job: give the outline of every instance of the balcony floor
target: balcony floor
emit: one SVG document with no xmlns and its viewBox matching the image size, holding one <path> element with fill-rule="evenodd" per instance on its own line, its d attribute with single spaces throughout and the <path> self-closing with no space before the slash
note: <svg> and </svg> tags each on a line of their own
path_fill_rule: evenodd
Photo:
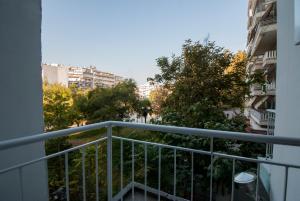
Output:
<svg viewBox="0 0 300 201">
<path fill-rule="evenodd" d="M 144 200 L 144 192 L 139 190 L 136 190 L 134 194 L 135 200 L 140 201 Z M 132 195 L 131 190 L 125 197 L 124 201 L 132 201 Z M 156 199 L 153 195 L 147 195 L 147 200 L 150 201 L 157 201 L 157 197 Z"/>
</svg>

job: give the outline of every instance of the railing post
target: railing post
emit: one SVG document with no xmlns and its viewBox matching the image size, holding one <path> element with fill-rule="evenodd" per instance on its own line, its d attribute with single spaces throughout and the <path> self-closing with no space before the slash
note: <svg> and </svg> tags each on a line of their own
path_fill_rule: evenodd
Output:
<svg viewBox="0 0 300 201">
<path fill-rule="evenodd" d="M 110 124 L 107 128 L 107 191 L 108 201 L 112 201 L 112 127 Z"/>
</svg>

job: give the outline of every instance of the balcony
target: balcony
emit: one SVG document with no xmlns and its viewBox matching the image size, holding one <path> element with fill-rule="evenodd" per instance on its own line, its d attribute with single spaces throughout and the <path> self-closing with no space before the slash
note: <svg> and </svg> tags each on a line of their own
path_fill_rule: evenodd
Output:
<svg viewBox="0 0 300 201">
<path fill-rule="evenodd" d="M 265 12 L 266 11 L 262 10 L 257 12 L 256 12 L 252 18 L 252 21 L 251 19 L 249 30 L 250 30 L 254 29 L 257 24 Z"/>
<path fill-rule="evenodd" d="M 265 5 L 271 4 L 276 2 L 278 0 L 265 0 L 264 4 L 265 2 Z"/>
<path fill-rule="evenodd" d="M 262 59 L 261 57 L 258 57 L 255 62 L 253 66 L 253 71 L 262 70 L 263 70 Z"/>
<path fill-rule="evenodd" d="M 275 82 L 271 82 L 271 83 L 266 84 L 266 94 L 269 95 L 275 95 L 276 89 L 276 83 Z"/>
<path fill-rule="evenodd" d="M 276 64 L 277 60 L 277 51 L 275 50 L 271 50 L 273 51 L 269 51 L 265 52 L 263 59 L 263 67 L 265 67 L 265 68 L 271 65 L 272 65 Z"/>
<path fill-rule="evenodd" d="M 254 109 L 251 109 L 250 111 L 250 115 L 251 117 L 258 125 L 263 126 L 267 126 L 268 124 L 268 113 L 265 111 L 258 111 Z"/>
<path fill-rule="evenodd" d="M 81 194 L 77 199 L 86 201 L 88 197 L 88 193 L 92 189 L 87 189 L 90 182 L 87 174 L 92 172 L 96 175 L 93 188 L 95 195 L 95 200 L 99 201 L 101 193 L 106 192 L 107 196 L 101 200 L 106 200 L 110 201 L 115 200 L 183 200 L 217 200 L 216 186 L 214 174 L 214 169 L 218 167 L 218 160 L 227 160 L 231 175 L 226 179 L 232 184 L 227 187 L 231 190 L 228 195 L 228 199 L 233 200 L 239 200 L 238 195 L 250 196 L 246 200 L 261 200 L 262 196 L 261 190 L 263 185 L 260 180 L 260 172 L 265 165 L 285 168 L 282 173 L 284 180 L 281 190 L 284 196 L 283 200 L 285 200 L 287 195 L 288 175 L 290 169 L 300 169 L 300 166 L 293 164 L 283 163 L 262 158 L 252 158 L 217 151 L 214 143 L 221 139 L 234 142 L 235 149 L 238 149 L 238 141 L 244 141 L 256 143 L 271 144 L 276 144 L 284 146 L 300 146 L 300 139 L 294 138 L 259 135 L 253 134 L 180 127 L 120 122 L 110 122 L 98 123 L 80 127 L 57 131 L 0 142 L 0 151 L 21 146 L 39 142 L 43 142 L 49 139 L 66 136 L 80 132 L 103 128 L 107 128 L 107 135 L 95 140 L 78 146 L 29 161 L 0 170 L 0 175 L 10 173 L 8 172 L 18 170 L 20 180 L 19 184 L 21 197 L 23 197 L 24 187 L 29 184 L 22 182 L 22 176 L 27 173 L 23 169 L 37 163 L 50 160 L 56 157 L 63 158 L 64 185 L 61 192 L 63 198 L 55 200 L 70 200 L 70 186 L 69 157 L 72 153 L 77 151 L 79 154 L 78 161 L 81 161 L 80 169 L 81 167 L 80 183 L 78 184 Z M 112 128 L 123 128 L 140 129 L 154 132 L 158 132 L 163 135 L 171 134 L 179 134 L 187 137 L 194 136 L 207 139 L 209 143 L 208 150 L 200 148 L 191 148 L 187 146 L 179 146 L 150 141 L 138 140 L 127 137 L 117 136 L 118 130 Z M 209 190 L 199 198 L 199 190 L 197 186 L 206 178 L 200 178 L 196 176 L 197 170 L 194 165 L 195 161 L 200 158 L 208 158 L 207 170 L 208 180 L 207 189 Z M 236 186 L 243 175 L 247 175 L 253 177 L 253 192 L 242 192 Z M 106 169 L 106 178 L 99 177 L 99 172 L 104 171 L 98 164 L 100 156 L 99 149 L 106 148 Z M 256 170 L 252 173 L 241 173 L 236 166 L 242 162 L 251 163 Z M 155 161 L 149 161 L 150 150 L 156 150 L 156 154 L 151 156 L 156 158 L 155 169 L 147 168 Z M 165 167 L 166 163 L 172 164 L 172 170 L 169 171 L 170 175 L 162 175 L 162 167 Z M 125 180 L 125 167 L 130 167 L 130 171 L 131 176 L 129 180 Z M 156 177 L 157 185 L 154 187 L 148 183 L 150 177 Z M 177 168 L 183 160 L 185 163 L 185 175 L 182 175 L 181 169 Z M 88 153 L 92 157 L 88 160 L 97 165 L 91 166 L 86 165 Z M 99 182 L 107 181 L 106 187 L 100 191 Z M 119 164 L 113 164 L 112 158 L 117 155 L 119 158 Z M 252 114 L 263 120 L 265 116 L 257 112 Z M 136 175 L 143 175 L 143 181 L 135 181 Z M 164 157 L 166 152 L 171 153 L 172 157 L 168 158 Z M 167 180 L 171 186 L 169 189 L 164 186 Z M 178 189 L 183 189 L 185 194 L 178 194 Z M 94 148 L 92 154 L 89 148 Z M 114 149 L 119 148 L 117 153 Z M 128 156 L 127 161 L 124 155 Z M 143 160 L 138 160 L 142 156 Z M 153 174 L 153 170 L 158 174 Z M 117 186 L 119 190 L 115 190 Z"/>
<path fill-rule="evenodd" d="M 261 85 L 257 84 L 253 85 L 252 85 L 250 89 L 251 90 L 250 95 L 253 96 L 261 96 L 265 94 L 263 90 L 263 87 Z"/>
<path fill-rule="evenodd" d="M 266 51 L 276 46 L 276 41 L 277 33 L 276 35 L 277 25 L 277 21 L 274 16 L 269 18 L 261 20 L 255 29 L 255 35 L 252 43 L 253 43 L 251 47 L 251 56 L 256 56 L 264 54 Z"/>
</svg>

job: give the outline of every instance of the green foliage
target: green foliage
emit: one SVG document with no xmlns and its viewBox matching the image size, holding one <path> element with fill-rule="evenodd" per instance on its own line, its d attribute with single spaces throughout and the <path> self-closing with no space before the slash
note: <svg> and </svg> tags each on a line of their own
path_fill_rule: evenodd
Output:
<svg viewBox="0 0 300 201">
<path fill-rule="evenodd" d="M 164 89 L 168 91 L 167 96 L 161 103 L 159 112 L 162 118 L 162 124 L 167 124 L 181 126 L 220 130 L 235 131 L 245 131 L 246 125 L 246 118 L 242 116 L 237 116 L 231 119 L 226 118 L 223 111 L 232 108 L 243 108 L 246 97 L 249 96 L 249 91 L 250 85 L 261 81 L 261 75 L 258 73 L 249 77 L 246 72 L 247 58 L 245 52 L 238 52 L 234 54 L 224 48 L 216 46 L 213 42 L 202 44 L 198 42 L 193 43 L 189 40 L 182 46 L 182 54 L 178 57 L 173 55 L 171 58 L 163 57 L 157 59 L 157 64 L 160 69 L 161 73 L 154 76 L 154 78 L 148 78 L 149 81 L 160 83 Z M 224 194 L 230 192 L 231 174 L 231 161 L 225 160 L 218 160 L 216 157 L 214 161 L 213 177 L 217 187 L 214 191 Z M 171 134 L 165 134 L 161 140 L 167 144 L 204 150 L 210 150 L 210 139 L 200 138 L 193 136 L 183 136 Z M 198 184 L 198 190 L 195 196 L 204 197 L 209 193 L 210 157 L 203 157 L 194 162 L 195 176 L 201 179 L 201 184 Z M 241 150 L 245 151 L 248 147 L 248 152 L 252 153 L 251 156 L 256 156 L 262 149 L 250 149 L 247 143 L 242 143 L 239 144 L 235 141 L 224 140 L 220 139 L 214 139 L 214 150 L 220 152 L 235 154 Z M 185 164 L 178 165 L 184 182 L 186 176 L 190 174 L 190 168 Z M 183 160 L 190 161 L 190 157 L 183 155 L 179 157 Z M 248 165 L 244 165 L 243 169 L 252 168 Z"/>
<path fill-rule="evenodd" d="M 231 124 L 223 114 L 224 109 L 236 107 L 242 108 L 245 100 L 245 96 L 249 93 L 249 83 L 246 82 L 246 64 L 247 60 L 244 52 L 239 52 L 235 55 L 223 48 L 216 46 L 214 42 L 209 42 L 205 45 L 198 42 L 193 43 L 189 39 L 183 46 L 182 51 L 182 55 L 179 57 L 172 56 L 172 58 L 162 57 L 157 60 L 157 64 L 162 72 L 153 78 L 149 78 L 150 81 L 162 83 L 164 88 L 169 89 L 169 94 L 161 107 L 161 114 L 164 124 L 168 124 L 202 128 L 210 128 L 223 127 L 212 124 L 221 124 L 230 127 L 225 125 Z"/>
<path fill-rule="evenodd" d="M 249 85 L 261 81 L 260 73 L 248 77 L 245 71 L 247 60 L 244 52 L 233 53 L 210 42 L 205 45 L 197 42 L 186 41 L 182 49 L 182 54 L 178 57 L 173 55 L 170 59 L 164 56 L 156 60 L 161 72 L 148 80 L 162 84 L 160 90 L 150 96 L 150 100 L 138 100 L 136 83 L 132 80 L 127 80 L 111 88 L 97 88 L 90 91 L 84 91 L 74 88 L 68 89 L 60 85 L 44 85 L 44 112 L 46 130 L 54 130 L 66 128 L 75 123 L 79 125 L 83 122 L 92 123 L 110 120 L 125 120 L 130 118 L 131 114 L 136 113 L 141 116 L 145 116 L 153 111 L 162 117 L 162 121 L 155 120 L 155 123 L 220 130 L 237 131 L 245 131 L 246 121 L 243 116 L 237 116 L 228 120 L 223 113 L 225 109 L 236 107 L 242 108 L 245 99 L 249 94 Z M 211 139 L 192 136 L 187 136 L 165 133 L 146 131 L 114 128 L 114 132 L 124 137 L 208 151 L 210 150 Z M 195 200 L 206 199 L 209 194 L 210 172 L 211 168 L 210 164 L 211 160 L 210 156 L 194 153 L 194 176 L 195 180 L 194 187 Z M 191 170 L 191 153 L 177 150 L 177 195 L 188 198 L 191 192 L 190 186 Z M 77 151 L 69 155 L 70 194 L 72 200 L 82 200 L 82 152 Z M 233 140 L 214 139 L 214 151 L 232 154 L 241 153 L 245 156 L 257 157 L 254 148 L 260 153 L 265 148 L 259 145 L 255 148 L 253 143 L 239 143 Z M 232 166 L 229 160 L 214 158 L 213 178 L 218 189 L 213 191 L 225 194 L 230 192 Z M 47 154 L 55 153 L 73 146 L 68 142 L 87 142 L 103 135 L 106 131 L 102 129 L 74 135 L 70 139 L 62 138 L 50 141 L 46 143 Z M 85 148 L 86 185 L 87 189 L 87 200 L 95 200 L 95 146 Z M 64 156 L 59 156 L 48 161 L 49 173 L 49 191 L 53 192 L 64 185 Z M 174 154 L 173 150 L 162 148 L 162 190 L 171 193 L 173 188 L 173 176 Z M 98 144 L 99 185 L 101 200 L 106 200 L 106 142 Z M 148 145 L 148 184 L 152 187 L 157 188 L 158 162 L 158 147 Z M 113 140 L 113 188 L 114 194 L 120 190 L 120 141 Z M 143 182 L 144 169 L 143 165 L 144 159 L 144 146 L 135 143 L 135 181 Z M 131 181 L 131 143 L 124 142 L 124 186 Z M 239 170 L 247 170 L 253 166 L 236 163 Z"/>
<path fill-rule="evenodd" d="M 52 84 L 44 83 L 43 88 L 43 101 L 44 117 L 45 131 L 53 131 L 67 128 L 73 124 L 74 120 L 74 115 L 72 93 L 70 89 L 59 84 Z M 50 194 L 64 186 L 64 156 L 59 156 L 48 160 L 48 176 L 49 190 Z M 68 141 L 68 137 L 62 137 L 49 140 L 45 143 L 46 153 L 48 155 L 59 152 L 72 147 L 72 146 Z M 73 154 L 69 156 L 72 160 Z"/>
<path fill-rule="evenodd" d="M 45 83 L 43 86 L 43 104 L 44 116 L 45 130 L 47 131 L 63 129 L 69 127 L 73 122 L 72 116 L 73 116 L 72 108 L 73 102 L 71 90 L 59 84 L 49 84 Z"/>
<path fill-rule="evenodd" d="M 136 93 L 137 86 L 133 80 L 127 80 L 121 83 L 120 83 L 114 87 L 110 88 L 97 88 L 88 92 L 87 96 L 83 97 L 82 96 L 78 98 L 79 103 L 77 104 L 79 109 L 85 117 L 89 123 L 99 122 L 103 121 L 112 120 L 122 120 L 130 117 L 130 115 L 135 111 L 138 104 L 138 97 Z"/>
<path fill-rule="evenodd" d="M 152 111 L 152 107 L 151 103 L 149 99 L 142 99 L 144 100 L 140 100 L 139 99 L 138 104 L 136 108 L 137 115 L 140 117 L 144 117 L 145 119 L 145 124 L 146 122 L 147 117 L 150 113 L 151 116 Z"/>
</svg>

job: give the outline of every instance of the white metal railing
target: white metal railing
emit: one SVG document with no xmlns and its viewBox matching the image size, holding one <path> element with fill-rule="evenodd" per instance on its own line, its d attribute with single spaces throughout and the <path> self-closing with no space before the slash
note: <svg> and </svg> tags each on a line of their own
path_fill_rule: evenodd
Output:
<svg viewBox="0 0 300 201">
<path fill-rule="evenodd" d="M 254 109 L 251 109 L 250 112 L 251 115 L 256 118 L 259 124 L 267 124 L 268 118 L 268 113 L 265 111 L 261 112 Z"/>
<path fill-rule="evenodd" d="M 95 146 L 96 150 L 94 159 L 97 165 L 98 157 L 98 146 L 102 141 L 106 141 L 107 145 L 107 201 L 115 200 L 112 189 L 113 182 L 112 177 L 114 173 L 112 170 L 112 140 L 116 140 L 120 141 L 120 162 L 121 166 L 120 171 L 120 180 L 121 192 L 125 186 L 123 179 L 124 152 L 123 143 L 128 141 L 131 145 L 131 182 L 132 200 L 135 200 L 135 187 L 139 185 L 135 183 L 135 146 L 139 145 L 143 145 L 145 158 L 144 163 L 145 167 L 144 176 L 144 184 L 139 184 L 140 186 L 144 186 L 144 200 L 147 200 L 147 193 L 149 192 L 147 186 L 147 167 L 148 163 L 147 158 L 147 152 L 149 145 L 158 148 L 158 162 L 157 166 L 158 172 L 157 178 L 158 182 L 157 193 L 157 199 L 159 200 L 167 194 L 161 191 L 161 178 L 165 176 L 161 174 L 161 156 L 162 149 L 167 149 L 173 151 L 173 161 L 174 165 L 173 174 L 173 194 L 167 198 L 174 200 L 185 200 L 176 197 L 177 171 L 177 152 L 180 151 L 191 153 L 191 177 L 190 188 L 194 190 L 194 154 L 206 155 L 210 157 L 210 171 L 209 200 L 213 201 L 213 180 L 214 160 L 217 158 L 227 159 L 232 161 L 232 177 L 234 178 L 236 167 L 236 162 L 241 161 L 253 163 L 257 164 L 257 175 L 259 175 L 260 165 L 267 164 L 275 166 L 279 166 L 285 168 L 284 187 L 282 190 L 284 195 L 283 200 L 286 200 L 286 194 L 288 182 L 288 173 L 291 168 L 295 168 L 300 169 L 300 165 L 284 163 L 277 161 L 267 160 L 233 155 L 214 151 L 214 139 L 221 138 L 219 139 L 237 140 L 260 143 L 270 144 L 274 144 L 300 147 L 300 138 L 294 138 L 233 132 L 192 128 L 159 125 L 121 122 L 109 121 L 80 127 L 51 132 L 43 134 L 3 141 L 0 142 L 0 151 L 24 145 L 64 136 L 74 133 L 103 128 L 107 128 L 107 136 L 88 143 L 33 160 L 0 170 L 1 175 L 13 170 L 18 170 L 21 178 L 23 173 L 22 169 L 26 166 L 58 156 L 65 155 L 65 184 L 67 201 L 70 201 L 69 191 L 68 154 L 76 150 L 81 150 L 82 170 L 82 184 L 83 200 L 86 200 L 86 192 L 85 159 L 85 149 L 91 146 Z M 180 134 L 190 136 L 198 136 L 210 139 L 210 150 L 205 150 L 193 149 L 191 148 L 139 140 L 117 136 L 113 135 L 112 127 L 120 127 L 147 130 L 168 133 Z M 97 176 L 95 187 L 96 197 L 96 201 L 100 200 L 99 199 L 98 177 Z M 259 200 L 259 179 L 257 179 L 255 196 L 257 201 Z M 231 200 L 234 200 L 234 181 L 232 179 Z M 96 164 L 95 173 L 98 176 L 99 172 L 99 168 Z M 191 190 L 191 194 L 189 200 L 193 200 L 193 190 Z M 23 185 L 21 180 L 20 187 L 22 190 Z M 121 195 L 120 199 L 123 200 L 124 195 Z"/>
<path fill-rule="evenodd" d="M 268 118 L 267 131 L 267 135 L 273 136 L 274 135 L 275 123 L 275 119 L 276 115 L 275 110 L 267 110 Z M 268 158 L 272 158 L 273 156 L 273 145 L 271 144 L 267 144 L 266 147 L 266 157 Z"/>
<path fill-rule="evenodd" d="M 265 4 L 269 4 L 277 1 L 278 0 L 265 0 L 264 4 L 265 2 Z"/>
<path fill-rule="evenodd" d="M 275 63 L 277 58 L 277 51 L 275 50 L 271 50 L 273 51 L 269 51 L 265 52 L 263 59 L 263 66 L 264 66 L 270 63 Z"/>
<path fill-rule="evenodd" d="M 266 88 L 267 92 L 274 92 L 276 89 L 276 83 L 275 82 L 271 82 L 271 83 L 266 84 Z"/>
</svg>

